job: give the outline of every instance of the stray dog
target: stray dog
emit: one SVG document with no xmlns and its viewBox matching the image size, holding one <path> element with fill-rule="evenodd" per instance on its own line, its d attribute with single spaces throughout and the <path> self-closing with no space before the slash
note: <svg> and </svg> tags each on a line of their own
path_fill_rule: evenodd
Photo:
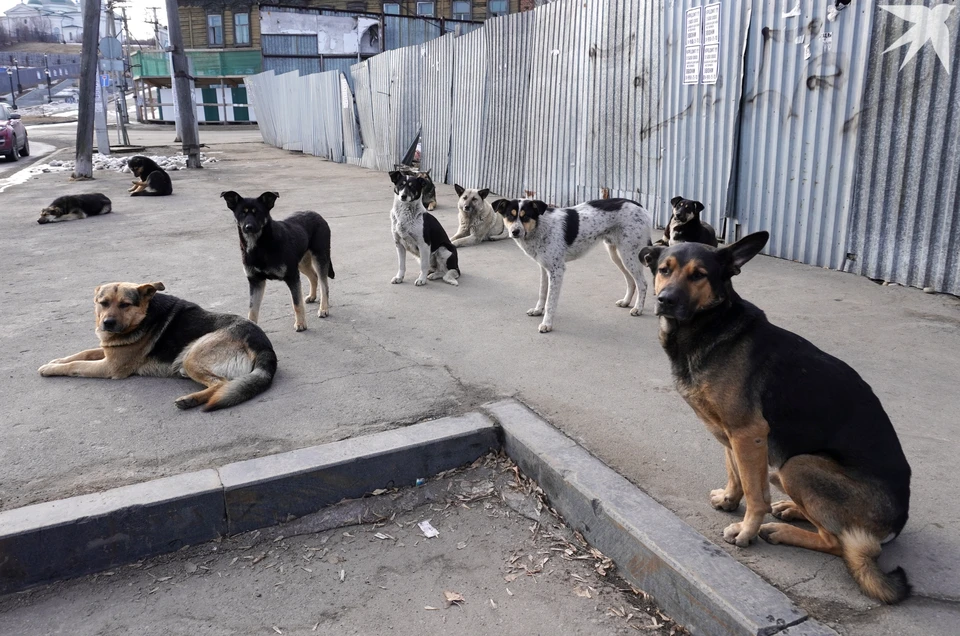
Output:
<svg viewBox="0 0 960 636">
<path fill-rule="evenodd" d="M 272 220 L 270 213 L 279 194 L 274 192 L 264 192 L 257 198 L 243 198 L 233 190 L 220 193 L 234 214 L 240 239 L 242 260 L 249 284 L 250 298 L 248 320 L 257 323 L 267 280 L 283 280 L 290 290 L 295 316 L 295 331 L 306 330 L 305 308 L 299 272 L 306 274 L 310 284 L 310 292 L 305 302 L 316 302 L 319 281 L 320 302 L 317 317 L 324 318 L 329 315 L 329 279 L 335 278 L 330 249 L 331 232 L 327 223 L 319 213 L 308 211 L 295 212 L 283 221 Z"/>
<path fill-rule="evenodd" d="M 152 160 L 144 156 L 136 156 L 128 159 L 128 165 L 133 173 L 137 177 L 137 181 L 133 181 L 132 186 L 128 191 L 133 196 L 164 196 L 173 194 L 172 182 L 168 173 Z"/>
<path fill-rule="evenodd" d="M 823 352 L 802 337 L 770 324 L 762 311 L 736 294 L 730 279 L 767 244 L 768 232 L 757 232 L 719 250 L 692 242 L 670 247 L 651 246 L 640 251 L 640 258 L 654 273 L 660 341 L 670 359 L 677 388 L 709 430 L 726 447 L 727 485 L 711 492 L 711 505 L 720 510 L 735 511 L 744 497 L 747 511 L 742 522 L 729 525 L 723 532 L 724 540 L 744 548 L 758 535 L 770 543 L 796 546 L 841 556 L 864 593 L 886 603 L 895 603 L 909 595 L 910 587 L 901 567 L 885 574 L 876 563 L 882 544 L 898 536 L 908 519 L 911 471 L 892 423 L 869 385 L 849 365 Z M 787 521 L 809 521 L 815 532 L 784 523 L 762 523 L 766 513 Z M 768 470 L 772 473 L 769 480 L 793 499 L 770 504 Z"/>
<path fill-rule="evenodd" d="M 157 292 L 166 289 L 162 282 L 140 284 L 119 282 L 100 285 L 95 291 L 96 332 L 102 346 L 53 361 L 38 368 L 41 376 L 63 376 L 122 379 L 133 375 L 167 377 L 188 377 L 207 387 L 203 390 L 180 397 L 174 402 L 179 409 L 187 409 L 202 405 L 202 410 L 209 411 L 230 407 L 255 397 L 269 388 L 277 369 L 277 359 L 270 340 L 256 324 L 233 315 L 209 312 L 191 302 Z"/>
<path fill-rule="evenodd" d="M 494 241 L 509 238 L 503 221 L 486 199 L 489 194 L 489 189 L 466 189 L 455 183 L 455 189 L 459 197 L 458 204 L 459 230 L 451 239 L 452 244 L 458 247 L 474 245 L 486 241 Z"/>
<path fill-rule="evenodd" d="M 678 196 L 671 199 L 672 211 L 672 216 L 665 229 L 663 237 L 655 243 L 658 245 L 671 246 L 682 242 L 701 243 L 715 247 L 719 246 L 714 227 L 700 220 L 700 212 L 704 209 L 704 205 L 699 201 L 689 200 Z"/>
<path fill-rule="evenodd" d="M 551 331 L 567 262 L 578 258 L 603 239 L 611 259 L 623 274 L 627 285 L 625 297 L 615 302 L 618 307 L 629 307 L 636 291 L 636 300 L 630 314 L 637 317 L 642 313 L 647 287 L 640 262 L 635 256 L 643 247 L 650 245 L 651 220 L 645 209 L 638 203 L 624 199 L 601 199 L 564 209 L 548 208 L 546 203 L 536 200 L 512 200 L 500 199 L 493 204 L 494 209 L 502 215 L 507 231 L 525 253 L 540 265 L 541 273 L 539 298 L 536 306 L 526 312 L 530 316 L 544 316 L 538 330 L 543 334 Z"/>
<path fill-rule="evenodd" d="M 406 272 L 406 251 L 419 258 L 421 272 L 414 285 L 423 286 L 430 280 L 440 279 L 457 287 L 460 274 L 457 249 L 450 241 L 446 232 L 438 220 L 424 209 L 421 197 L 425 182 L 422 177 L 406 175 L 399 171 L 388 173 L 395 187 L 395 197 L 391 213 L 391 226 L 398 257 L 398 272 L 391 282 L 395 284 L 402 283 Z"/>
<path fill-rule="evenodd" d="M 424 184 L 421 197 L 424 207 L 429 211 L 433 211 L 437 206 L 436 187 L 430 175 L 430 170 L 423 172 L 418 172 L 417 176 L 424 180 Z"/>
<path fill-rule="evenodd" d="M 92 216 L 109 214 L 112 210 L 111 200 L 106 196 L 100 193 L 69 195 L 58 197 L 48 206 L 42 209 L 38 222 L 40 224 L 82 219 Z"/>
</svg>

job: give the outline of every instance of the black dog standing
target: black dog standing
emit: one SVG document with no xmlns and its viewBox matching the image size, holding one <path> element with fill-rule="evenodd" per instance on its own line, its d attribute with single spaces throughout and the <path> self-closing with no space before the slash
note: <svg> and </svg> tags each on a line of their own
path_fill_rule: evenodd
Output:
<svg viewBox="0 0 960 636">
<path fill-rule="evenodd" d="M 319 281 L 320 302 L 317 317 L 326 318 L 329 312 L 329 292 L 328 279 L 335 279 L 335 274 L 331 260 L 329 226 L 322 216 L 312 211 L 296 212 L 283 221 L 272 220 L 270 213 L 279 194 L 266 191 L 256 198 L 244 198 L 234 191 L 220 193 L 234 214 L 240 239 L 242 260 L 249 284 L 250 292 L 249 321 L 257 322 L 267 279 L 283 280 L 289 288 L 295 315 L 295 329 L 300 332 L 306 329 L 305 310 L 300 281 L 300 271 L 304 273 L 310 282 L 310 293 L 305 302 L 316 302 Z"/>
</svg>

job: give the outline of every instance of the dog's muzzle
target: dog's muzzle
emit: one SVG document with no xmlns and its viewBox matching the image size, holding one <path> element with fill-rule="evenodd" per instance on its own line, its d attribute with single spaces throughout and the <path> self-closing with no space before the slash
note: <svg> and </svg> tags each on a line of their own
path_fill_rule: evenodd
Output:
<svg viewBox="0 0 960 636">
<path fill-rule="evenodd" d="M 101 330 L 105 332 L 114 332 L 118 331 L 118 324 L 116 319 L 110 318 L 106 318 L 101 323 Z"/>
</svg>

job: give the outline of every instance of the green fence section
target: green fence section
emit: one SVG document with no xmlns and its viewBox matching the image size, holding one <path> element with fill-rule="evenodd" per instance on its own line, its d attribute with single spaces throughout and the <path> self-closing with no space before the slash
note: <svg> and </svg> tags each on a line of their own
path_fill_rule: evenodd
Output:
<svg viewBox="0 0 960 636">
<path fill-rule="evenodd" d="M 242 51 L 186 51 L 192 63 L 194 77 L 242 76 L 260 73 L 262 69 L 262 58 L 259 50 L 246 50 Z M 166 53 L 157 51 L 138 51 L 131 56 L 134 77 L 170 77 L 170 71 Z"/>
</svg>

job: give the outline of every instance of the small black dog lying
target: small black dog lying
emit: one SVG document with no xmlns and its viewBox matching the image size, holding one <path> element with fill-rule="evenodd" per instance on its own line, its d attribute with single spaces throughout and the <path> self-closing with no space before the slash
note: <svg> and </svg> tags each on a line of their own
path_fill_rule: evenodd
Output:
<svg viewBox="0 0 960 636">
<path fill-rule="evenodd" d="M 897 603 L 911 592 L 903 569 L 883 572 L 877 562 L 883 544 L 899 535 L 908 519 L 911 471 L 892 423 L 872 389 L 854 369 L 798 335 L 771 324 L 762 310 L 738 296 L 731 280 L 764 247 L 770 235 L 759 231 L 719 250 L 692 242 L 670 247 L 648 246 L 638 254 L 654 275 L 660 341 L 669 358 L 676 387 L 711 433 L 724 445 L 728 480 L 725 487 L 711 492 L 710 501 L 715 508 L 733 513 L 745 499 L 746 511 L 743 521 L 730 524 L 723 532 L 724 541 L 746 548 L 758 535 L 769 543 L 795 546 L 843 557 L 850 573 L 866 595 L 886 603 Z M 769 512 L 783 521 L 809 521 L 813 530 L 786 523 L 763 523 Z M 791 497 L 770 505 L 770 482 Z"/>
<path fill-rule="evenodd" d="M 311 211 L 296 212 L 283 221 L 272 220 L 270 213 L 279 194 L 265 191 L 257 198 L 244 198 L 234 191 L 220 193 L 233 213 L 238 227 L 243 265 L 249 282 L 250 294 L 249 321 L 257 322 L 267 279 L 282 280 L 289 286 L 295 313 L 295 329 L 300 332 L 306 329 L 305 310 L 300 281 L 300 271 L 306 275 L 310 283 L 310 293 L 305 302 L 316 301 L 319 280 L 320 302 L 317 317 L 326 318 L 329 312 L 329 292 L 328 279 L 335 279 L 330 250 L 330 228 L 321 215 Z"/>
<path fill-rule="evenodd" d="M 672 216 L 665 229 L 663 237 L 655 243 L 659 245 L 673 245 L 686 242 L 693 243 L 700 243 L 716 247 L 718 243 L 714 228 L 700 219 L 700 212 L 704 209 L 704 205 L 699 201 L 689 200 L 679 196 L 671 199 L 672 211 Z"/>
<path fill-rule="evenodd" d="M 91 216 L 109 214 L 112 209 L 111 199 L 100 193 L 69 195 L 58 197 L 48 206 L 41 211 L 38 223 L 43 224 L 87 218 Z"/>
<path fill-rule="evenodd" d="M 149 158 L 144 156 L 136 156 L 128 159 L 128 165 L 133 173 L 139 180 L 132 182 L 132 186 L 128 191 L 133 196 L 162 196 L 171 195 L 173 191 L 170 176 L 157 164 Z"/>
</svg>

